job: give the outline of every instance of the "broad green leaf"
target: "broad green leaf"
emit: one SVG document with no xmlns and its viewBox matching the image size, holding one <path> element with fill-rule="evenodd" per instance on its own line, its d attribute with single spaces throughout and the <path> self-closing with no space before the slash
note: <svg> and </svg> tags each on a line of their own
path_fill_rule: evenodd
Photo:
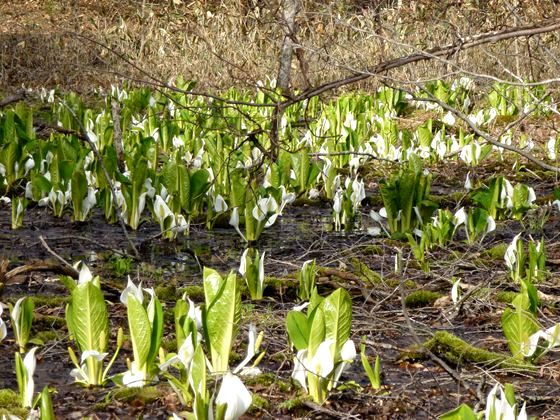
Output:
<svg viewBox="0 0 560 420">
<path fill-rule="evenodd" d="M 177 180 L 177 184 L 176 188 L 179 195 L 179 200 L 181 208 L 187 211 L 191 210 L 192 189 L 191 180 L 187 169 L 184 165 L 176 164 Z"/>
<path fill-rule="evenodd" d="M 323 300 L 323 309 L 325 318 L 326 334 L 326 339 L 333 339 L 335 343 L 335 354 L 339 354 L 340 349 L 349 338 L 350 334 L 352 315 L 352 305 L 350 296 L 345 288 L 339 288 Z"/>
<path fill-rule="evenodd" d="M 72 292 L 71 299 L 67 307 L 66 317 L 69 331 L 76 341 L 81 352 L 88 350 L 96 350 L 102 353 L 106 351 L 109 330 L 107 310 L 102 291 L 91 281 L 77 285 Z"/>
<path fill-rule="evenodd" d="M 55 418 L 53 406 L 52 401 L 48 387 L 49 386 L 45 386 L 40 394 L 40 420 L 54 420 Z"/>
<path fill-rule="evenodd" d="M 191 368 L 189 374 L 190 375 L 189 382 L 195 396 L 195 400 L 193 408 L 197 418 L 205 419 L 207 415 L 206 386 L 206 359 L 202 350 L 202 346 L 198 346 L 195 350 L 192 361 Z"/>
<path fill-rule="evenodd" d="M 504 393 L 507 401 L 511 406 L 515 405 L 516 401 L 515 394 L 514 386 L 513 388 L 512 384 L 506 383 L 504 386 Z"/>
<path fill-rule="evenodd" d="M 205 169 L 199 169 L 191 175 L 190 179 L 191 189 L 191 201 L 198 200 L 200 199 L 202 195 L 206 192 L 210 185 L 209 180 L 208 182 L 209 176 L 209 172 Z"/>
<path fill-rule="evenodd" d="M 325 317 L 323 309 L 324 300 L 315 310 L 313 313 L 313 317 L 308 321 L 311 323 L 310 328 L 308 344 L 308 357 L 313 357 L 316 351 L 319 346 L 325 339 L 326 332 L 325 321 Z"/>
<path fill-rule="evenodd" d="M 186 338 L 186 335 L 184 329 L 184 323 L 188 313 L 188 306 L 187 302 L 183 299 L 178 299 L 175 306 L 174 311 L 174 316 L 175 330 L 177 345 L 177 349 L 179 349 L 183 343 Z"/>
<path fill-rule="evenodd" d="M 502 329 L 508 341 L 508 346 L 514 358 L 520 359 L 524 358 L 522 349 L 525 349 L 528 344 L 530 336 L 539 330 L 539 325 L 534 315 L 528 310 L 529 306 L 528 296 L 520 294 L 513 301 L 514 308 L 506 308 L 502 316 Z"/>
<path fill-rule="evenodd" d="M 466 404 L 462 404 L 455 409 L 440 416 L 440 420 L 478 420 L 478 418 L 474 411 Z"/>
<path fill-rule="evenodd" d="M 150 302 L 147 309 L 148 319 L 152 321 L 151 323 L 150 348 L 149 354 L 147 359 L 148 365 L 152 364 L 159 352 L 162 337 L 163 333 L 163 312 L 161 304 L 158 298 L 154 295 L 153 299 Z"/>
<path fill-rule="evenodd" d="M 204 272 L 204 287 L 206 299 L 206 306 L 203 313 L 203 321 L 205 333 L 210 346 L 213 371 L 222 372 L 228 371 L 229 355 L 233 341 L 236 335 L 241 313 L 241 299 L 239 290 L 237 286 L 237 281 L 235 273 L 231 272 L 226 278 L 222 279 L 218 273 L 205 267 Z"/>
<path fill-rule="evenodd" d="M 32 192 L 33 198 L 36 202 L 43 196 L 47 195 L 50 190 L 51 190 L 52 186 L 51 182 L 47 179 L 44 175 L 36 173 L 31 173 Z"/>
<path fill-rule="evenodd" d="M 127 303 L 127 313 L 130 332 L 130 336 L 133 346 L 134 360 L 138 362 L 139 368 L 145 365 L 148 360 L 150 352 L 152 331 L 148 315 L 145 308 L 134 295 L 129 293 Z"/>
<path fill-rule="evenodd" d="M 86 196 L 88 192 L 88 182 L 83 170 L 80 166 L 74 172 L 71 179 L 71 195 L 74 212 L 74 216 L 79 218 L 82 212 L 82 201 Z"/>
<path fill-rule="evenodd" d="M 308 345 L 309 335 L 309 329 L 308 320 L 306 316 L 302 313 L 298 311 L 292 311 L 288 313 L 286 320 L 286 326 L 287 330 L 290 340 L 298 351 L 302 350 L 307 349 Z"/>
</svg>

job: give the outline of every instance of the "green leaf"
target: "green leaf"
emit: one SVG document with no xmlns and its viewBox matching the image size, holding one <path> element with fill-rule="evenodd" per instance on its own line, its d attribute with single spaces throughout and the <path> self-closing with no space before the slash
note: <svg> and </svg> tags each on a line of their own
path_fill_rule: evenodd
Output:
<svg viewBox="0 0 560 420">
<path fill-rule="evenodd" d="M 155 293 L 147 309 L 148 319 L 152 321 L 151 324 L 150 349 L 147 360 L 148 366 L 151 366 L 159 352 L 163 331 L 163 312 L 161 304 Z"/>
<path fill-rule="evenodd" d="M 308 357 L 313 357 L 316 351 L 319 346 L 325 339 L 326 332 L 325 321 L 325 317 L 323 309 L 323 302 L 314 310 L 312 319 L 309 320 L 311 324 L 310 328 L 308 344 Z"/>
<path fill-rule="evenodd" d="M 192 190 L 191 181 L 187 168 L 185 166 L 177 164 L 176 166 L 177 168 L 177 190 L 179 194 L 179 200 L 181 208 L 186 211 L 190 211 L 191 207 Z"/>
<path fill-rule="evenodd" d="M 360 357 L 362 365 L 367 376 L 373 389 L 378 389 L 381 387 L 380 374 L 380 360 L 378 355 L 376 358 L 375 365 L 373 369 L 372 368 L 365 352 L 365 344 L 361 344 L 360 351 Z"/>
<path fill-rule="evenodd" d="M 45 386 L 42 391 L 40 395 L 40 420 L 54 420 L 55 418 L 53 406 L 52 401 L 48 387 L 49 386 Z"/>
<path fill-rule="evenodd" d="M 345 288 L 339 288 L 324 299 L 323 308 L 325 318 L 326 334 L 326 339 L 333 339 L 335 343 L 335 354 L 339 354 L 341 348 L 348 339 L 350 334 L 352 315 L 352 305 L 350 296 Z"/>
<path fill-rule="evenodd" d="M 210 185 L 209 180 L 208 182 L 209 176 L 209 172 L 205 169 L 199 169 L 191 175 L 190 179 L 191 189 L 191 201 L 199 200 L 204 193 L 206 192 Z"/>
<path fill-rule="evenodd" d="M 99 287 L 95 286 L 91 280 L 77 285 L 72 292 L 71 299 L 67 307 L 66 316 L 69 331 L 76 341 L 81 352 L 88 350 L 96 350 L 101 353 L 106 351 L 109 330 L 107 310 L 103 295 Z"/>
<path fill-rule="evenodd" d="M 20 398 L 24 395 L 27 373 L 26 375 L 26 370 L 20 353 L 16 351 L 15 356 L 16 375 L 19 391 Z"/>
<path fill-rule="evenodd" d="M 203 319 L 204 331 L 210 346 L 213 370 L 219 372 L 224 372 L 228 371 L 229 356 L 232 344 L 236 334 L 241 314 L 241 299 L 239 290 L 237 286 L 237 281 L 235 273 L 231 272 L 227 278 L 223 278 L 214 270 L 205 267 L 204 272 L 204 286 L 206 302 L 206 306 L 203 313 Z"/>
<path fill-rule="evenodd" d="M 288 313 L 286 320 L 286 326 L 287 330 L 290 340 L 298 351 L 306 349 L 308 346 L 309 334 L 310 330 L 309 329 L 308 320 L 306 315 L 298 311 L 292 311 Z"/>
<path fill-rule="evenodd" d="M 25 298 L 21 305 L 21 310 L 20 315 L 22 318 L 20 326 L 20 332 L 21 336 L 20 338 L 21 344 L 25 345 L 28 342 L 32 324 L 33 318 L 33 312 L 35 307 L 33 299 L 29 298 Z"/>
<path fill-rule="evenodd" d="M 514 387 L 510 384 L 508 383 L 504 385 L 504 392 L 507 402 L 512 406 L 514 405 L 516 401 Z"/>
<path fill-rule="evenodd" d="M 186 338 L 186 336 L 183 325 L 188 314 L 188 306 L 187 302 L 183 299 L 178 299 L 175 306 L 174 311 L 174 317 L 175 329 L 177 345 L 177 349 L 179 349 L 183 343 Z"/>
<path fill-rule="evenodd" d="M 131 339 L 133 347 L 134 360 L 137 361 L 139 369 L 140 368 L 145 365 L 149 358 L 151 343 L 152 330 L 146 310 L 142 304 L 133 294 L 129 294 L 127 301 L 127 313 Z"/>
<path fill-rule="evenodd" d="M 82 205 L 83 199 L 87 196 L 88 190 L 88 182 L 83 169 L 80 167 L 75 170 L 72 175 L 71 184 L 71 195 L 74 213 L 74 217 L 81 222 Z"/>
<path fill-rule="evenodd" d="M 502 316 L 501 322 L 503 331 L 508 341 L 508 346 L 514 358 L 520 359 L 524 358 L 522 351 L 529 341 L 530 336 L 540 329 L 535 316 L 529 310 L 529 300 L 527 295 L 519 294 L 513 301 L 514 308 L 506 308 Z"/>
<path fill-rule="evenodd" d="M 195 400 L 193 404 L 193 409 L 196 419 L 206 419 L 208 415 L 208 408 L 209 404 L 208 393 L 206 387 L 206 359 L 202 350 L 202 346 L 198 346 L 195 350 L 191 366 L 190 375 L 190 380 L 191 388 L 195 395 Z"/>
<path fill-rule="evenodd" d="M 478 418 L 473 410 L 466 404 L 463 404 L 455 409 L 440 416 L 440 420 L 477 420 Z"/>
</svg>

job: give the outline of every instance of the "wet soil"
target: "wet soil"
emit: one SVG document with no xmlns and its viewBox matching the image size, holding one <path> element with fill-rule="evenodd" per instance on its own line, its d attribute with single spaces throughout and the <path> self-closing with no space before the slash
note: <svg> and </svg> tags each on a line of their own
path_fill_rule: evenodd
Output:
<svg viewBox="0 0 560 420">
<path fill-rule="evenodd" d="M 244 310 L 235 350 L 237 354 L 244 354 L 247 326 L 251 322 L 264 332 L 265 357 L 259 366 L 265 375 L 260 379 L 247 379 L 248 388 L 259 397 L 260 404 L 249 411 L 244 418 L 434 418 L 464 402 L 482 408 L 485 396 L 496 381 L 513 383 L 519 400 L 526 401 L 529 414 L 543 418 L 560 418 L 560 357 L 552 351 L 539 362 L 539 370 L 518 372 L 471 363 L 458 366 L 428 357 L 402 358 L 411 346 L 428 339 L 437 330 L 447 330 L 478 347 L 507 353 L 507 344 L 500 327 L 500 318 L 505 304 L 487 296 L 475 295 L 466 302 L 459 313 L 454 313 L 449 298 L 452 277 L 460 277 L 464 283 L 494 291 L 517 289 L 508 281 L 503 260 L 489 256 L 484 252 L 497 244 L 508 242 L 520 226 L 512 222 L 504 223 L 480 245 L 469 246 L 459 240 L 444 249 L 437 249 L 428 256 L 431 269 L 429 274 L 422 272 L 404 242 L 370 237 L 362 228 L 349 233 L 332 233 L 329 208 L 319 206 L 302 206 L 289 208 L 275 225 L 266 230 L 258 245 L 266 253 L 265 274 L 277 280 L 266 289 L 263 301 L 251 302 L 246 293 L 243 297 Z M 119 226 L 106 224 L 99 212 L 85 223 L 71 223 L 69 214 L 57 219 L 43 208 L 31 207 L 26 210 L 24 227 L 16 231 L 10 229 L 10 210 L 0 203 L 0 258 L 9 260 L 9 269 L 38 260 L 54 260 L 38 239 L 41 234 L 52 250 L 68 261 L 87 260 L 92 272 L 100 275 L 109 308 L 113 334 L 120 325 L 127 331 L 125 310 L 118 300 L 128 274 L 141 280 L 146 287 L 171 286 L 171 296 L 160 296 L 167 314 L 164 341 L 173 342 L 172 309 L 176 297 L 186 290 L 197 303 L 203 299 L 191 286 L 202 286 L 202 277 L 194 253 L 201 263 L 224 272 L 237 269 L 244 244 L 233 229 L 224 227 L 208 231 L 201 225 L 193 225 L 189 235 L 168 243 L 156 237 L 160 227 L 147 221 L 131 236 L 141 253 L 142 262 L 132 261 L 128 273 L 116 273 L 114 251 L 127 251 L 128 244 Z M 380 356 L 383 375 L 383 389 L 375 391 L 369 385 L 358 358 L 343 375 L 344 386 L 333 391 L 326 404 L 318 406 L 306 400 L 303 392 L 290 381 L 293 353 L 288 347 L 284 324 L 287 312 L 298 303 L 293 285 L 296 271 L 304 261 L 316 258 L 318 266 L 330 268 L 319 272 L 318 285 L 320 293 L 325 294 L 340 286 L 347 287 L 353 299 L 353 341 L 365 341 L 369 359 Z M 86 389 L 74 383 L 69 374 L 72 367 L 66 347 L 70 346 L 64 321 L 64 302 L 48 300 L 69 295 L 55 273 L 33 272 L 12 279 L 4 285 L 0 298 L 4 304 L 30 294 L 38 298 L 32 337 L 46 330 L 56 333 L 40 349 L 35 379 L 37 391 L 46 385 L 56 390 L 52 397 L 58 418 L 165 418 L 184 409 L 166 381 L 155 382 L 149 396 L 123 395 L 120 389 L 111 384 L 104 388 Z M 543 234 L 547 242 L 549 278 L 537 287 L 552 298 L 560 298 L 560 284 L 556 259 L 560 251 L 557 235 L 560 219 L 557 212 L 550 215 Z M 0 388 L 17 389 L 13 356 L 16 348 L 10 333 L 0 346 Z M 444 296 L 438 303 L 403 311 L 403 298 L 415 289 L 438 291 Z M 541 307 L 541 322 L 547 326 L 560 321 L 559 301 Z M 355 258 L 380 275 L 378 283 L 360 277 Z M 126 343 L 111 374 L 126 370 L 125 358 L 131 356 L 130 344 Z M 393 274 L 394 256 L 398 248 L 403 250 L 405 269 L 401 276 Z M 445 186 L 433 186 L 436 193 L 444 194 Z M 547 182 L 537 196 L 551 189 Z"/>
</svg>

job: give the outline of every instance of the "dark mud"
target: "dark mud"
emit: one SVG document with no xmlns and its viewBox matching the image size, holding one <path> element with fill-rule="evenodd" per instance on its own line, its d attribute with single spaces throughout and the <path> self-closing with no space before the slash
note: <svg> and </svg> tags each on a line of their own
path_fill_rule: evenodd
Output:
<svg viewBox="0 0 560 420">
<path fill-rule="evenodd" d="M 238 355 L 244 355 L 247 325 L 254 322 L 264 332 L 266 355 L 260 365 L 266 379 L 247 380 L 248 388 L 261 398 L 260 407 L 253 407 L 245 418 L 434 418 L 464 402 L 473 406 L 483 402 L 486 394 L 495 381 L 514 383 L 519 400 L 526 400 L 529 414 L 549 418 L 560 417 L 560 372 L 557 353 L 550 353 L 539 364 L 543 368 L 535 372 L 514 372 L 473 364 L 444 366 L 426 356 L 419 359 L 402 357 L 417 340 L 426 340 L 438 329 L 448 330 L 472 344 L 494 351 L 507 352 L 507 345 L 500 328 L 500 315 L 506 305 L 482 296 L 470 299 L 458 315 L 451 315 L 449 301 L 438 307 L 431 306 L 403 311 L 402 302 L 405 295 L 416 289 L 434 290 L 448 297 L 451 276 L 461 277 L 465 283 L 497 290 L 516 290 L 508 283 L 503 261 L 487 257 L 483 250 L 511 239 L 514 226 L 502 226 L 501 233 L 489 236 L 482 247 L 455 243 L 447 249 L 438 250 L 428 256 L 432 272 L 424 274 L 410 255 L 404 243 L 367 236 L 362 229 L 351 233 L 330 232 L 330 209 L 318 207 L 290 208 L 260 239 L 259 248 L 267 252 L 265 274 L 276 279 L 265 291 L 265 300 L 252 303 L 245 293 L 243 317 L 235 348 Z M 169 243 L 158 239 L 159 226 L 146 222 L 131 236 L 141 253 L 142 262 L 132 262 L 128 273 L 115 273 L 115 250 L 127 251 L 128 245 L 119 225 L 107 225 L 99 213 L 85 223 L 71 223 L 69 214 L 58 220 L 43 208 L 34 207 L 27 210 L 23 229 L 10 230 L 10 211 L 5 205 L 0 207 L 0 259 L 9 259 L 11 268 L 34 261 L 53 258 L 38 239 L 41 234 L 53 250 L 68 261 L 87 260 L 93 273 L 100 274 L 109 307 L 113 334 L 120 325 L 126 330 L 126 315 L 118 297 L 128 275 L 140 278 L 146 286 L 171 288 L 170 295 L 160 296 L 167 314 L 165 341 L 173 342 L 172 310 L 176 296 L 202 284 L 200 269 L 194 255 L 205 265 L 226 272 L 237 267 L 244 244 L 233 229 L 221 226 L 209 232 L 202 224 L 192 226 L 190 235 Z M 357 344 L 364 339 L 371 362 L 377 354 L 381 358 L 384 388 L 376 392 L 370 388 L 358 358 L 344 374 L 345 387 L 333 392 L 326 405 L 319 407 L 302 399 L 304 395 L 290 380 L 293 354 L 288 348 L 284 324 L 286 314 L 297 302 L 293 285 L 295 273 L 304 261 L 312 258 L 331 270 L 319 274 L 318 283 L 320 293 L 327 293 L 340 286 L 347 287 L 353 299 L 353 339 Z M 35 272 L 14 279 L 4 286 L 0 299 L 5 304 L 25 295 L 34 295 L 44 304 L 35 305 L 39 320 L 34 322 L 33 337 L 48 329 L 57 333 L 40 348 L 35 380 L 37 391 L 47 384 L 57 391 L 52 395 L 58 418 L 136 418 L 164 418 L 183 409 L 169 386 L 163 381 L 155 384 L 149 396 L 125 396 L 113 385 L 98 389 L 83 389 L 68 375 L 72 367 L 67 350 L 69 342 L 64 322 L 64 302 L 48 303 L 49 297 L 67 297 L 67 291 L 57 280 L 57 273 Z M 0 388 L 18 389 L 13 364 L 15 347 L 12 335 L 0 344 Z M 549 243 L 549 259 L 559 252 L 555 238 L 559 222 L 557 214 L 550 217 L 545 234 Z M 538 288 L 549 295 L 560 296 L 557 265 L 549 264 L 550 278 Z M 393 274 L 393 258 L 397 248 L 405 251 L 406 269 L 401 279 Z M 549 325 L 560 320 L 558 307 L 551 305 L 542 308 L 543 323 Z M 359 276 L 355 258 L 380 275 L 378 283 Z M 111 374 L 126 370 L 125 358 L 131 356 L 130 344 L 126 344 Z M 202 297 L 198 291 L 190 296 L 199 303 Z"/>
</svg>

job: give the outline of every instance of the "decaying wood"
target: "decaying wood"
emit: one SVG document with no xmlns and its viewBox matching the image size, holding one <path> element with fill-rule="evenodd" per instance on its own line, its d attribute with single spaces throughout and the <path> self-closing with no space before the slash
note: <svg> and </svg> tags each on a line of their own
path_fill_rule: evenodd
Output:
<svg viewBox="0 0 560 420">
<path fill-rule="evenodd" d="M 74 278 L 78 278 L 78 272 L 74 269 L 61 264 L 57 262 L 47 261 L 34 261 L 27 264 L 16 267 L 8 271 L 7 269 L 9 262 L 8 260 L 3 260 L 0 264 L 0 283 L 8 284 L 13 281 L 14 278 L 21 275 L 34 272 L 43 272 L 47 271 L 70 276 Z"/>
<path fill-rule="evenodd" d="M 21 90 L 20 91 L 1 100 L 0 101 L 0 109 L 7 106 L 20 101 L 26 98 L 26 94 L 25 91 Z"/>
</svg>

